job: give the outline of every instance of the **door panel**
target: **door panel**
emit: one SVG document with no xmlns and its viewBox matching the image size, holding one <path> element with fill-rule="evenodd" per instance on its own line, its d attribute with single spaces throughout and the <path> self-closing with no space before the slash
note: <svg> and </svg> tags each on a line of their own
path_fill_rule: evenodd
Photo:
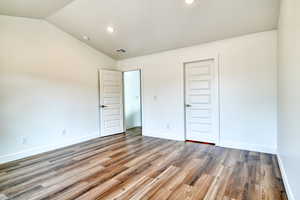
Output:
<svg viewBox="0 0 300 200">
<path fill-rule="evenodd" d="M 216 143 L 218 138 L 219 132 L 219 115 L 218 88 L 218 71 L 217 66 L 214 59 L 210 59 L 212 60 L 207 60 L 185 64 L 185 83 L 186 123 L 186 140 L 191 140 L 205 142 Z"/>
<path fill-rule="evenodd" d="M 106 136 L 124 132 L 123 131 L 123 89 L 122 72 L 118 71 L 102 70 L 100 72 L 100 122 L 101 136 Z"/>
</svg>

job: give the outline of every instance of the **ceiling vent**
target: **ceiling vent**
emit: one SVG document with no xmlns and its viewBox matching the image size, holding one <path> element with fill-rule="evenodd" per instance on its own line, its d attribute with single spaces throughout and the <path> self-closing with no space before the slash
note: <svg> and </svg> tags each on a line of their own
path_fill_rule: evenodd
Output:
<svg viewBox="0 0 300 200">
<path fill-rule="evenodd" d="M 126 50 L 124 49 L 117 49 L 116 52 L 121 53 L 126 53 Z"/>
</svg>

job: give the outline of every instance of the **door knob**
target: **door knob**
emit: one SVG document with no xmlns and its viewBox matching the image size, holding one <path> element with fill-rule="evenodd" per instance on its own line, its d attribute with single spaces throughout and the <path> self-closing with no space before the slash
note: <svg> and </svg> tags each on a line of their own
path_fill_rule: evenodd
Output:
<svg viewBox="0 0 300 200">
<path fill-rule="evenodd" d="M 186 107 L 192 107 L 192 105 L 188 104 L 186 104 Z"/>
<path fill-rule="evenodd" d="M 104 108 L 108 106 L 102 105 L 99 107 Z"/>
</svg>

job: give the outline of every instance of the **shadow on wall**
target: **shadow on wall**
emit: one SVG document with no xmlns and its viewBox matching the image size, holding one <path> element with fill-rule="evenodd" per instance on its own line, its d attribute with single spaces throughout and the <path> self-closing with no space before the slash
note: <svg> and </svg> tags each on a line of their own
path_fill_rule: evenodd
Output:
<svg viewBox="0 0 300 200">
<path fill-rule="evenodd" d="M 128 129 L 136 127 L 140 127 L 141 126 L 140 111 L 137 111 L 130 113 L 127 115 L 126 116 L 126 128 Z"/>
</svg>

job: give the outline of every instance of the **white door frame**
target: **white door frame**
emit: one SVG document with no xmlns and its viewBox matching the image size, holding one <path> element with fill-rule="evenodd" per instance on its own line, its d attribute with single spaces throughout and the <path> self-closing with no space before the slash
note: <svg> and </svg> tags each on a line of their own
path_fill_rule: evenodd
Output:
<svg viewBox="0 0 300 200">
<path fill-rule="evenodd" d="M 218 88 L 217 87 L 218 93 L 217 91 L 218 98 L 217 96 L 218 102 L 217 108 L 218 122 L 218 128 L 217 126 L 218 134 L 216 140 L 216 145 L 219 145 L 220 143 L 220 133 L 221 135 L 220 126 L 220 58 L 219 60 L 220 56 L 219 54 L 212 54 L 214 55 L 209 55 L 201 57 L 186 58 L 182 60 L 183 70 L 183 101 L 184 121 L 184 137 L 185 141 L 187 137 L 187 125 L 186 118 L 187 120 L 186 111 L 186 72 L 185 65 L 189 63 L 198 62 L 209 60 L 213 60 L 215 61 L 216 73 L 215 75 L 217 76 L 217 84 L 216 84 Z"/>
<path fill-rule="evenodd" d="M 126 70 L 122 71 L 123 75 L 123 117 L 124 121 L 123 119 L 124 126 L 123 124 L 124 130 L 125 132 L 127 129 L 126 125 L 125 106 L 125 99 L 124 84 L 125 86 L 124 79 L 124 73 L 126 72 L 137 71 L 141 72 L 139 73 L 140 75 L 140 107 L 141 121 L 141 125 L 143 128 L 143 118 L 144 120 L 143 115 L 143 95 L 142 90 L 143 92 L 142 85 L 142 69 L 139 68 L 137 69 Z"/>
</svg>

